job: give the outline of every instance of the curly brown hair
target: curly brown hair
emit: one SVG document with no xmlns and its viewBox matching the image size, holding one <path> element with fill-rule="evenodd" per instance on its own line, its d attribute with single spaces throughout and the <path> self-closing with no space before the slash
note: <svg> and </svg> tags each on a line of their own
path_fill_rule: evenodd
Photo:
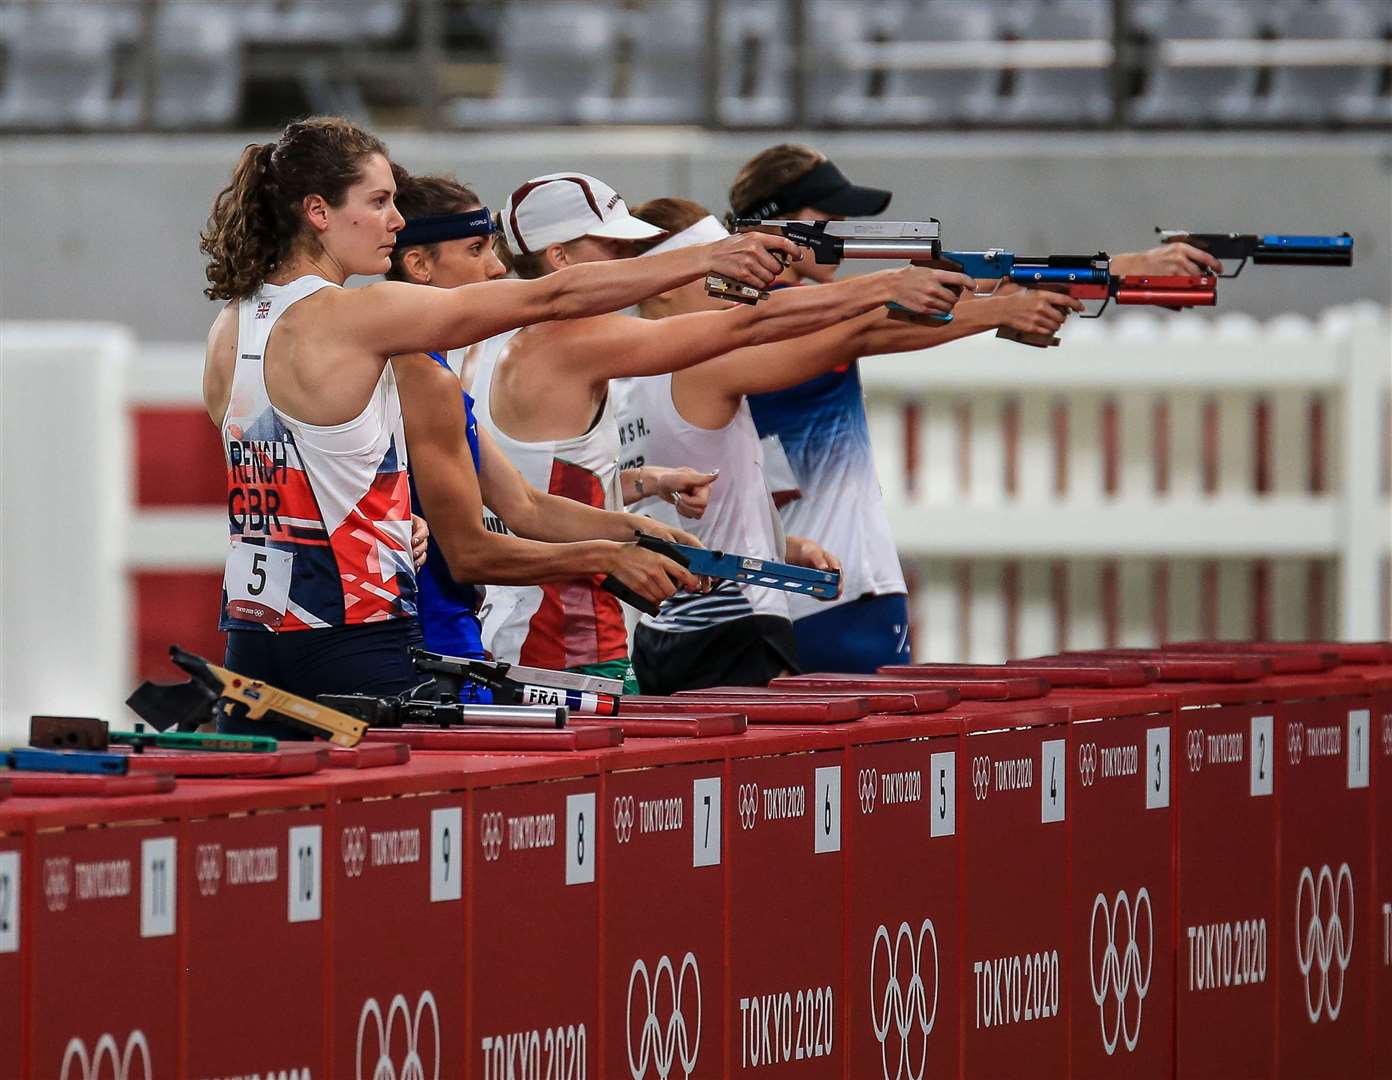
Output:
<svg viewBox="0 0 1392 1080">
<path fill-rule="evenodd" d="M 239 300 L 252 294 L 282 265 L 305 230 L 302 208 L 304 198 L 317 193 L 334 207 L 341 206 L 348 189 L 362 178 L 364 160 L 375 154 L 389 156 L 384 142 L 350 121 L 336 117 L 313 117 L 289 123 L 276 142 L 247 145 L 238 161 L 229 184 L 217 195 L 206 227 L 200 235 L 200 251 L 208 257 L 206 297 L 217 300 Z"/>
</svg>

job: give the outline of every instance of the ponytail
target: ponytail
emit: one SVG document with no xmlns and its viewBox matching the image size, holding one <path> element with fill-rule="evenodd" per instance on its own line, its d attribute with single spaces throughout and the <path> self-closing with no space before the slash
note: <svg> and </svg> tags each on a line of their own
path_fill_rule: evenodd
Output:
<svg viewBox="0 0 1392 1080">
<path fill-rule="evenodd" d="M 217 195 L 206 227 L 200 235 L 200 251 L 208 257 L 206 297 L 217 300 L 239 300 L 252 294 L 285 262 L 305 228 L 302 216 L 303 199 L 317 193 L 332 206 L 341 205 L 349 187 L 361 178 L 363 160 L 374 154 L 388 155 L 382 141 L 348 121 L 333 117 L 316 117 L 289 124 L 277 142 L 248 145 L 241 154 L 229 184 Z"/>
</svg>

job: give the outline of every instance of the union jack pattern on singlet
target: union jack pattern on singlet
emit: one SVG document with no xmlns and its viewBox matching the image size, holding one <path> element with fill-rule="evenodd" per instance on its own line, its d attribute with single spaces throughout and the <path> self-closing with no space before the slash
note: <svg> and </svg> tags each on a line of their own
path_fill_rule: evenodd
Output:
<svg viewBox="0 0 1392 1080">
<path fill-rule="evenodd" d="M 221 429 L 227 467 L 230 549 L 219 629 L 290 631 L 375 622 L 415 614 L 416 585 L 411 550 L 411 518 L 405 438 L 392 367 L 387 364 L 363 412 L 344 425 L 320 426 L 302 423 L 273 408 L 264 382 L 264 349 L 278 318 L 295 303 L 334 283 L 309 275 L 283 286 L 268 285 L 240 303 L 237 354 L 228 408 Z M 234 576 L 250 566 L 253 593 L 266 584 L 268 568 L 288 579 L 283 606 L 231 594 Z"/>
</svg>

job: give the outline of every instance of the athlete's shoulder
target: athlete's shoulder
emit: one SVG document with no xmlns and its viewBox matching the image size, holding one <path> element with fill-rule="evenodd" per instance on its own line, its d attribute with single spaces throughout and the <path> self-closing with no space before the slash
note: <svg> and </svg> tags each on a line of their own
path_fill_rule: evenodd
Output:
<svg viewBox="0 0 1392 1080">
<path fill-rule="evenodd" d="M 224 305 L 215 318 L 208 334 L 202 388 L 206 408 L 215 423 L 219 423 L 226 410 L 235 368 L 239 320 L 238 315 L 239 305 L 236 300 Z"/>
</svg>

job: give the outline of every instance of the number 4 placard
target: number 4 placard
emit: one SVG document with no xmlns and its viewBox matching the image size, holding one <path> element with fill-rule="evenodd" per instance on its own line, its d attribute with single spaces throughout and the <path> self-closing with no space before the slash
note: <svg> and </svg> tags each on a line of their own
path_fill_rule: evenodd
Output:
<svg viewBox="0 0 1392 1080">
<path fill-rule="evenodd" d="M 1065 780 L 1067 771 L 1065 761 L 1065 740 L 1046 740 L 1041 744 L 1040 771 L 1041 805 L 1041 823 L 1058 822 L 1065 820 L 1066 800 Z"/>
</svg>

